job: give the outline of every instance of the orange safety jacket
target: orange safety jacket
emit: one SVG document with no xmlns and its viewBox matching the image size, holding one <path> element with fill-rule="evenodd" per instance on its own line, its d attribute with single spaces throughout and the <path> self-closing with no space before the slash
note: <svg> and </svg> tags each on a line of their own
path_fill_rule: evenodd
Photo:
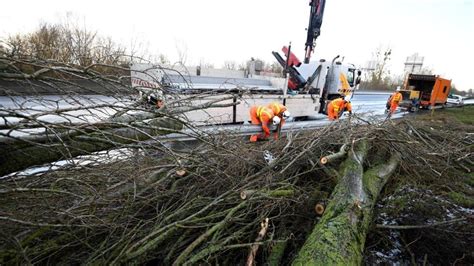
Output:
<svg viewBox="0 0 474 266">
<path fill-rule="evenodd" d="M 274 115 L 276 115 L 280 117 L 281 118 L 283 114 L 283 112 L 287 111 L 287 107 L 277 102 L 271 102 L 267 107 L 273 111 Z"/>
<path fill-rule="evenodd" d="M 390 99 L 390 103 L 395 104 L 399 105 L 397 104 L 403 100 L 403 97 L 401 93 L 399 92 L 395 92 L 395 93 L 391 95 Z"/>
<path fill-rule="evenodd" d="M 345 107 L 345 103 L 344 99 L 340 98 L 338 98 L 330 102 L 334 112 L 337 113 L 341 112 Z"/>
<path fill-rule="evenodd" d="M 327 112 L 330 120 L 337 120 L 339 117 L 341 112 L 345 110 L 352 112 L 352 106 L 350 102 L 346 102 L 345 100 L 341 98 L 337 98 L 329 103 Z"/>
<path fill-rule="evenodd" d="M 274 116 L 274 114 L 272 110 L 264 106 L 254 106 L 250 109 L 250 113 L 252 124 L 261 124 L 263 130 L 265 134 L 265 137 L 268 137 L 270 134 L 270 130 L 268 127 L 269 120 L 270 122 Z"/>
<path fill-rule="evenodd" d="M 401 93 L 399 92 L 394 92 L 390 97 L 388 102 L 387 107 L 390 106 L 389 109 L 389 113 L 392 114 L 395 112 L 399 104 L 403 99 L 403 97 Z"/>
</svg>

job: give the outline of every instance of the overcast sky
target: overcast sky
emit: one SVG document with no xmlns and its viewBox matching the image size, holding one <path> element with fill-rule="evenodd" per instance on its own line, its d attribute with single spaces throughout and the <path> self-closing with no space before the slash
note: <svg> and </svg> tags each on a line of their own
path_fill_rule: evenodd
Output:
<svg viewBox="0 0 474 266">
<path fill-rule="evenodd" d="M 53 0 L 2 1 L 0 16 L 0 38 L 10 34 L 30 32 L 37 28 L 40 22 L 59 22 L 65 19 L 67 12 L 71 13 L 90 29 L 98 31 L 100 35 L 108 36 L 127 47 L 132 43 L 140 44 L 153 54 L 164 54 L 173 61 L 178 60 L 177 49 L 186 50 L 188 64 L 209 63 L 220 66 L 226 61 L 244 62 L 253 56 L 268 61 L 274 61 L 271 51 L 280 51 L 281 47 L 291 41 L 292 49 L 299 58 L 303 58 L 309 12 L 308 0 L 155 0 L 111 1 L 87 0 L 75 1 Z M 435 73 L 452 80 L 459 89 L 467 90 L 474 87 L 473 77 L 474 21 L 474 0 L 327 0 L 322 29 L 313 58 L 332 58 L 337 55 L 345 56 L 345 61 L 364 66 L 379 46 L 392 48 L 393 52 L 390 69 L 393 74 L 401 74 L 406 57 L 416 52 L 425 57 L 425 66 L 432 69 Z"/>
</svg>

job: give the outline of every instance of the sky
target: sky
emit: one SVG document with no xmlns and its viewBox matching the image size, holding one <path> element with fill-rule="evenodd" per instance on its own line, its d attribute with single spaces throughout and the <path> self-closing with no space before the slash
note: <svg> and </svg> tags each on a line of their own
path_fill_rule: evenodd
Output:
<svg viewBox="0 0 474 266">
<path fill-rule="evenodd" d="M 226 61 L 244 62 L 252 57 L 270 62 L 275 61 L 271 52 L 280 50 L 282 46 L 292 42 L 292 51 L 303 60 L 309 12 L 308 0 L 152 0 L 121 0 L 111 1 L 89 0 L 74 1 L 56 0 L 20 0 L 2 2 L 0 16 L 0 38 L 13 34 L 34 31 L 41 22 L 57 23 L 65 20 L 68 15 L 73 17 L 89 30 L 96 31 L 103 36 L 108 36 L 126 47 L 145 50 L 150 54 L 165 54 L 172 62 L 178 60 L 180 51 L 186 54 L 188 65 L 209 63 L 219 67 Z M 344 56 L 344 61 L 363 68 L 378 48 L 392 48 L 392 57 L 389 66 L 392 75 L 402 75 L 406 58 L 416 52 L 424 57 L 424 65 L 438 75 L 452 80 L 458 89 L 465 90 L 474 89 L 473 70 L 470 66 L 474 58 L 474 0 L 327 0 L 321 32 L 312 58 L 324 58 L 329 60 L 338 55 Z"/>
</svg>

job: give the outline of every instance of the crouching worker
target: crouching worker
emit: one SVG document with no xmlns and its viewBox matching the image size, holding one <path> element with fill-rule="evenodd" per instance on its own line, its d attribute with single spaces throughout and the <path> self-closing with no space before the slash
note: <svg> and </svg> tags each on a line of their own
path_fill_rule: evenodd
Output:
<svg viewBox="0 0 474 266">
<path fill-rule="evenodd" d="M 274 115 L 279 117 L 280 118 L 280 122 L 278 125 L 278 127 L 274 134 L 274 138 L 277 139 L 278 139 L 280 131 L 283 126 L 287 118 L 288 119 L 290 117 L 290 113 L 287 108 L 287 107 L 280 103 L 276 102 L 271 102 L 267 107 L 273 111 Z"/>
<path fill-rule="evenodd" d="M 351 113 L 352 115 L 352 106 L 350 101 L 346 100 L 343 98 L 339 98 L 332 100 L 328 105 L 328 116 L 330 120 L 338 120 L 344 111 L 348 111 L 350 115 Z"/>
<path fill-rule="evenodd" d="M 252 135 L 250 138 L 250 142 L 255 142 L 259 140 L 263 140 L 267 139 L 270 135 L 270 130 L 268 126 L 270 122 L 274 125 L 278 125 L 280 122 L 280 118 L 277 116 L 275 116 L 272 110 L 264 106 L 253 106 L 250 110 L 250 115 L 252 124 L 259 125 L 260 123 L 263 131 L 261 134 Z"/>
</svg>

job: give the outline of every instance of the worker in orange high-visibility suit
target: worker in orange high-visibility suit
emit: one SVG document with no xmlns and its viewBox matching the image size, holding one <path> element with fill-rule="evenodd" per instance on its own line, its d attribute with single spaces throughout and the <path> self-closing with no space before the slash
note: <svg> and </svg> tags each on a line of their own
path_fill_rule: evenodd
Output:
<svg viewBox="0 0 474 266">
<path fill-rule="evenodd" d="M 285 122 L 290 116 L 290 112 L 288 111 L 287 107 L 280 103 L 276 102 L 271 102 L 267 107 L 273 111 L 274 115 L 279 117 L 280 119 L 280 124 L 279 124 L 274 136 L 275 139 L 278 139 L 279 135 L 279 133 Z"/>
<path fill-rule="evenodd" d="M 403 97 L 401 93 L 400 92 L 400 88 L 397 88 L 395 92 L 391 95 L 388 101 L 388 102 L 390 105 L 389 115 L 392 115 L 395 111 L 397 108 L 399 104 L 403 99 Z"/>
<path fill-rule="evenodd" d="M 270 135 L 270 130 L 268 126 L 269 123 L 274 123 L 272 124 L 277 125 L 281 122 L 279 117 L 274 115 L 273 111 L 269 108 L 264 106 L 252 106 L 250 110 L 250 115 L 252 124 L 257 124 L 255 125 L 261 124 L 261 125 L 263 132 L 262 134 L 253 135 L 249 138 L 251 142 L 255 142 L 258 140 L 263 140 L 269 137 Z"/>
<path fill-rule="evenodd" d="M 328 110 L 328 116 L 330 120 L 338 120 L 339 118 L 345 110 L 352 114 L 352 106 L 350 101 L 346 100 L 343 98 L 338 98 L 330 101 L 327 108 Z"/>
</svg>

